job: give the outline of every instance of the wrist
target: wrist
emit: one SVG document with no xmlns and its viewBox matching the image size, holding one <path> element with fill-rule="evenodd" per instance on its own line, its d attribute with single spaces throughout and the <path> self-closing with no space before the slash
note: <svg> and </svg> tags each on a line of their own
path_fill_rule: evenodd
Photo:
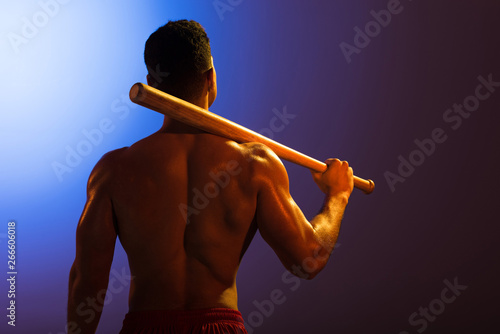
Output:
<svg viewBox="0 0 500 334">
<path fill-rule="evenodd" d="M 348 201 L 350 194 L 348 193 L 336 193 L 332 194 L 327 194 L 325 200 L 325 204 L 330 205 L 336 205 L 340 204 L 344 206 L 348 205 Z"/>
</svg>

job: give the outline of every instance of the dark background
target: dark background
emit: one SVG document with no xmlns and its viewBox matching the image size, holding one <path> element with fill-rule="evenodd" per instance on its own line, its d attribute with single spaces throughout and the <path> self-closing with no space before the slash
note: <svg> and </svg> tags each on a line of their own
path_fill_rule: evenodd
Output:
<svg viewBox="0 0 500 334">
<path fill-rule="evenodd" d="M 373 18 L 370 12 L 387 9 L 389 1 L 220 1 L 232 8 L 219 15 L 212 1 L 191 1 L 97 2 L 71 2 L 15 57 L 7 39 L 3 39 L 4 60 L 1 71 L 8 77 L 2 88 L 3 146 L 1 219 L 5 227 L 0 233 L 2 252 L 6 253 L 6 223 L 14 219 L 18 225 L 19 266 L 16 329 L 6 325 L 5 315 L 0 325 L 1 333 L 58 333 L 64 330 L 67 277 L 74 255 L 74 231 L 85 200 L 85 183 L 92 167 L 106 151 L 128 145 L 161 127 L 161 117 L 137 106 L 121 121 L 115 115 L 111 103 L 137 81 L 145 82 L 146 71 L 141 59 L 144 43 L 150 33 L 170 19 L 188 18 L 200 21 L 210 36 L 219 85 L 219 97 L 210 110 L 256 130 L 269 127 L 273 108 L 297 115 L 282 131 L 273 133 L 274 139 L 321 160 L 334 156 L 349 161 L 357 176 L 374 179 L 377 188 L 369 197 L 355 190 L 347 208 L 336 250 L 324 271 L 312 281 L 290 281 L 282 278 L 285 271 L 270 248 L 258 236 L 244 258 L 238 276 L 240 310 L 254 333 L 492 333 L 498 331 L 499 265 L 498 186 L 500 87 L 454 130 L 443 118 L 445 111 L 475 93 L 479 76 L 500 82 L 500 49 L 498 45 L 500 4 L 495 1 L 457 1 L 401 0 L 399 12 L 348 62 L 339 45 L 344 42 L 354 46 L 355 26 L 363 30 Z M 94 127 L 107 115 L 115 120 L 116 128 L 60 183 L 50 163 L 65 160 L 65 145 L 75 146 L 83 138 L 80 131 Z M 306 169 L 287 163 L 292 196 L 310 219 L 319 210 L 323 198 Z M 399 155 L 406 159 L 418 148 L 414 141 L 428 139 L 435 128 L 441 128 L 447 137 L 404 181 L 396 183 L 392 191 L 385 173 L 398 173 Z M 127 288 L 113 296 L 102 317 L 98 333 L 117 333 L 126 310 Z M 20 30 L 20 17 L 34 13 L 38 5 L 33 1 L 9 14 L 15 18 L 2 26 L 4 32 Z M 46 71 L 18 84 L 15 80 L 32 59 L 43 60 Z M 452 303 L 439 304 L 446 282 L 467 286 Z M 263 311 L 258 308 L 278 288 L 282 293 L 281 303 Z M 431 305 L 438 308 L 432 322 L 417 314 L 410 322 L 411 314 Z M 113 266 L 120 273 L 128 264 L 119 244 Z M 39 113 L 50 115 L 51 123 L 40 130 Z M 2 308 L 7 305 L 5 281 L 0 286 Z M 68 29 L 72 38 L 48 39 Z M 70 94 L 71 101 L 62 106 L 56 102 Z M 25 100 L 32 100 L 41 108 L 34 108 Z M 58 57 L 71 63 L 57 63 Z"/>
</svg>

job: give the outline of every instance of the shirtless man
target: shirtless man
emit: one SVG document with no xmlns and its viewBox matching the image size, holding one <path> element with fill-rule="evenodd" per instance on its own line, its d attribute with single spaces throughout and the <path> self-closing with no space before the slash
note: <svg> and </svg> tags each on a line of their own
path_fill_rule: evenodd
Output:
<svg viewBox="0 0 500 334">
<path fill-rule="evenodd" d="M 326 196 L 321 212 L 309 222 L 295 203 L 289 192 L 287 172 L 278 157 L 264 145 L 255 143 L 239 144 L 227 139 L 209 134 L 166 117 L 159 131 L 131 146 L 113 151 L 103 156 L 91 173 L 88 184 L 88 198 L 77 228 L 76 256 L 69 278 L 68 333 L 95 333 L 102 312 L 97 312 L 94 318 L 82 317 L 78 307 L 90 297 L 106 290 L 117 236 L 127 254 L 132 278 L 129 299 L 129 309 L 121 333 L 149 333 L 153 328 L 162 329 L 162 333 L 246 333 L 237 305 L 236 275 L 241 260 L 257 230 L 272 248 L 286 268 L 304 278 L 312 279 L 324 268 L 337 239 L 342 217 L 353 187 L 353 173 L 347 163 L 334 159 L 327 160 L 328 168 L 325 173 L 313 173 L 313 178 Z M 208 110 L 217 93 L 216 77 L 208 38 L 203 28 L 196 22 L 183 20 L 169 23 L 151 35 L 146 44 L 145 57 L 149 72 L 147 83 Z M 102 297 L 97 308 L 102 311 Z"/>
</svg>

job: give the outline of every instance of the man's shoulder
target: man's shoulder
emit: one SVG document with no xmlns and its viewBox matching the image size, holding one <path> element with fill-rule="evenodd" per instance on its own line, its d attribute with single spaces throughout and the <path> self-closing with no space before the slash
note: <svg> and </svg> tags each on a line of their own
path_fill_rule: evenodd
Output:
<svg viewBox="0 0 500 334">
<path fill-rule="evenodd" d="M 253 142 L 239 144 L 244 152 L 245 155 L 248 161 L 259 167 L 274 168 L 278 166 L 283 166 L 282 162 L 276 154 L 267 146 L 261 143 Z"/>
<path fill-rule="evenodd" d="M 120 164 L 124 153 L 129 147 L 122 147 L 124 148 L 117 149 L 110 151 L 103 155 L 99 161 L 97 162 L 92 171 L 89 178 L 88 187 L 91 188 L 105 184 L 115 173 L 117 168 Z"/>
<path fill-rule="evenodd" d="M 267 179 L 271 180 L 276 178 L 280 179 L 284 175 L 286 175 L 286 169 L 278 156 L 267 146 L 261 143 L 253 142 L 237 144 L 239 146 L 242 156 L 247 163 L 255 181 L 258 179 L 262 180 Z"/>
<path fill-rule="evenodd" d="M 103 155 L 96 165 L 97 168 L 108 168 L 118 163 L 119 163 L 119 161 L 123 156 L 125 152 L 130 148 L 128 147 L 125 147 L 117 149 L 108 152 Z"/>
</svg>

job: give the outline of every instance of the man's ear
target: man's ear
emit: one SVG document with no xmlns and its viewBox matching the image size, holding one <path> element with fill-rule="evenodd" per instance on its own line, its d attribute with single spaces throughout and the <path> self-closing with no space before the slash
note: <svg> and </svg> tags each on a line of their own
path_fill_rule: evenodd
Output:
<svg viewBox="0 0 500 334">
<path fill-rule="evenodd" d="M 215 100 L 217 95 L 217 89 L 216 74 L 215 69 L 213 66 L 211 69 L 207 71 L 207 91 L 209 102 L 209 108 Z"/>
<path fill-rule="evenodd" d="M 207 71 L 206 76 L 207 74 L 208 88 L 209 90 L 212 89 L 215 83 L 214 67 L 213 69 L 213 67 Z"/>
</svg>

